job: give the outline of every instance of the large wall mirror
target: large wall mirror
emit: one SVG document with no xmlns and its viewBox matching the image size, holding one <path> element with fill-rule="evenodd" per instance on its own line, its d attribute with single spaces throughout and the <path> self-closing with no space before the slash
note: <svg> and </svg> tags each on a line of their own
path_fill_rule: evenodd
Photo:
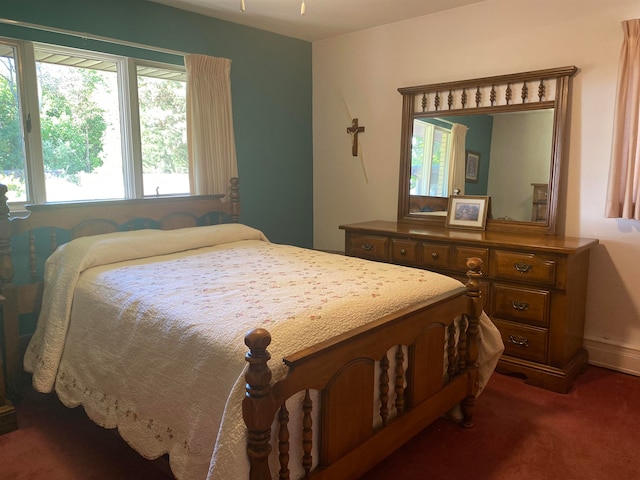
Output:
<svg viewBox="0 0 640 480">
<path fill-rule="evenodd" d="M 490 209 L 487 230 L 545 233 L 556 233 L 558 205 L 571 79 L 577 70 L 574 66 L 398 89 L 403 96 L 402 135 L 398 221 L 444 225 L 449 196 L 458 194 L 490 196 Z"/>
</svg>

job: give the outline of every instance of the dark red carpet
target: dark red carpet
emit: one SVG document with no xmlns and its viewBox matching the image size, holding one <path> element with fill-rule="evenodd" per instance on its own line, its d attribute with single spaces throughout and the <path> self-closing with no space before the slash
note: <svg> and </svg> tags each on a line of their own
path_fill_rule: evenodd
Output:
<svg viewBox="0 0 640 480">
<path fill-rule="evenodd" d="M 439 420 L 368 473 L 362 480 L 468 480 L 596 480 L 640 478 L 640 378 L 595 367 L 589 367 L 569 394 L 563 395 L 525 385 L 522 380 L 495 374 L 477 403 L 474 429 L 466 430 L 447 420 Z M 0 437 L 0 479 L 99 480 L 134 479 L 165 480 L 171 478 L 159 464 L 145 460 L 130 449 L 118 436 L 92 424 L 81 408 L 69 409 L 61 405 L 53 395 L 42 395 L 29 391 L 18 409 L 19 430 Z"/>
</svg>

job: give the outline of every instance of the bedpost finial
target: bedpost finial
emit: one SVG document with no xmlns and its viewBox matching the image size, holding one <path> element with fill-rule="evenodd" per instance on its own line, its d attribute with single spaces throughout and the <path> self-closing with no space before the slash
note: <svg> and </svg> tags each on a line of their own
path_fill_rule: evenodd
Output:
<svg viewBox="0 0 640 480">
<path fill-rule="evenodd" d="M 466 274 L 468 279 L 467 284 L 466 282 L 467 295 L 474 304 L 473 310 L 475 317 L 479 317 L 483 309 L 483 302 L 479 280 L 483 275 L 481 269 L 483 262 L 481 258 L 475 257 L 467 258 L 466 264 L 468 269 Z"/>
<path fill-rule="evenodd" d="M 246 353 L 245 358 L 249 365 L 245 375 L 247 395 L 258 398 L 268 395 L 270 389 L 270 385 L 272 374 L 267 364 L 270 359 L 270 353 L 266 350 L 271 341 L 271 337 L 267 329 L 257 328 L 248 332 L 245 336 L 245 343 L 249 348 L 249 352 Z"/>
<path fill-rule="evenodd" d="M 265 329 L 261 328 L 253 329 L 246 333 L 245 338 L 245 345 L 251 350 L 265 350 L 271 342 L 271 338 L 270 333 Z"/>
</svg>

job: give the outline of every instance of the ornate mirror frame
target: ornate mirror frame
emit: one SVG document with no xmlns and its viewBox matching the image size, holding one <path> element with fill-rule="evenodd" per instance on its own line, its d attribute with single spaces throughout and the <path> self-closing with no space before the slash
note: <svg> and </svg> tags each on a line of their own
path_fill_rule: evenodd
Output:
<svg viewBox="0 0 640 480">
<path fill-rule="evenodd" d="M 551 146 L 551 157 L 547 198 L 547 221 L 537 222 L 489 219 L 486 226 L 486 230 L 529 233 L 555 234 L 558 220 L 558 207 L 565 148 L 568 138 L 568 115 L 572 78 L 577 71 L 575 65 L 550 69 L 474 79 L 402 88 L 397 89 L 403 96 L 398 207 L 398 222 L 445 226 L 445 216 L 418 215 L 411 212 L 410 187 L 413 123 L 415 118 L 439 117 L 443 116 L 516 112 L 546 109 L 554 109 Z M 530 87 L 536 88 L 537 92 L 530 96 Z"/>
</svg>

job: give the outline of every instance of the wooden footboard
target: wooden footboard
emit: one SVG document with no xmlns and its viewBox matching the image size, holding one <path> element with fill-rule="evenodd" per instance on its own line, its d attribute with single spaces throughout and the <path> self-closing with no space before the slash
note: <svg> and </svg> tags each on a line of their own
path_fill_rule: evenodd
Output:
<svg viewBox="0 0 640 480">
<path fill-rule="evenodd" d="M 272 450 L 271 429 L 277 415 L 279 424 L 278 435 L 279 479 L 290 479 L 290 462 L 300 462 L 308 479 L 358 479 L 381 460 L 460 402 L 463 414 L 462 426 L 470 427 L 478 386 L 478 325 L 483 306 L 479 286 L 481 259 L 468 260 L 468 280 L 466 293 L 429 305 L 404 310 L 284 358 L 288 371 L 286 378 L 274 383 L 267 363 L 270 358 L 267 348 L 272 338 L 265 329 L 254 329 L 244 338 L 249 351 L 245 357 L 249 365 L 246 375 L 246 396 L 243 403 L 243 414 L 248 433 L 247 453 L 250 459 L 252 480 L 272 479 L 268 460 Z M 290 458 L 287 400 L 298 392 L 305 392 L 302 404 L 302 454 L 300 458 Z M 314 429 L 318 440 L 316 468 L 312 457 Z M 312 405 L 310 390 L 320 391 L 320 405 Z M 319 425 L 313 425 L 311 413 L 319 408 Z M 395 369 L 389 372 L 390 356 L 395 356 Z M 374 379 L 377 362 L 379 375 Z"/>
</svg>

